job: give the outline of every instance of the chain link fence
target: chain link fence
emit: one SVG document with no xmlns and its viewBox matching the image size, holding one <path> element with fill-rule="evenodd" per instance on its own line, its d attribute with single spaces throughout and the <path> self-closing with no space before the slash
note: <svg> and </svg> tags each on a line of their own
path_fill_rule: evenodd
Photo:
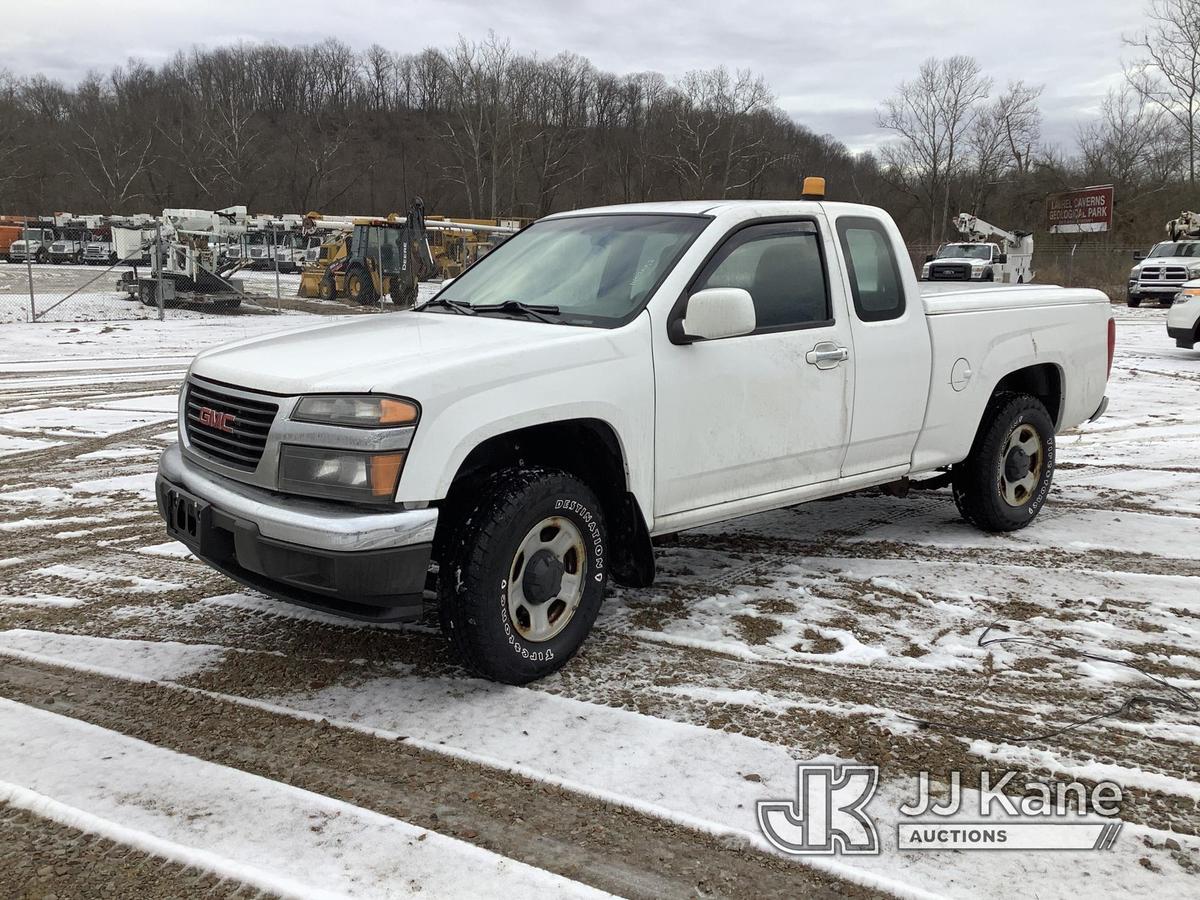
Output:
<svg viewBox="0 0 1200 900">
<path fill-rule="evenodd" d="M 277 262 L 242 259 L 243 249 L 235 244 L 211 244 L 200 248 L 165 239 L 158 227 L 130 235 L 113 235 L 112 240 L 28 242 L 0 258 L 0 324 L 19 322 L 46 322 L 154 319 L 216 315 L 277 314 L 287 309 L 299 283 L 299 273 L 281 271 Z"/>
<path fill-rule="evenodd" d="M 122 241 L 115 233 L 111 241 L 78 242 L 75 247 L 61 241 L 34 248 L 33 252 L 0 256 L 0 324 L 22 322 L 69 322 L 302 313 L 333 315 L 390 312 L 409 307 L 409 301 L 398 305 L 388 294 L 375 292 L 367 302 L 357 303 L 346 296 L 345 286 L 330 299 L 299 295 L 306 264 L 283 240 L 268 232 L 264 240 L 206 244 L 201 248 L 164 238 L 161 229 L 149 228 Z M 424 282 L 419 285 L 416 302 L 429 298 L 441 285 L 437 282 Z"/>
<path fill-rule="evenodd" d="M 1126 297 L 1129 273 L 1135 263 L 1135 255 L 1147 253 L 1148 247 L 1135 247 L 1109 242 L 1104 236 L 1080 235 L 1077 240 L 1065 235 L 1036 235 L 1032 267 L 1034 273 L 1033 282 L 1071 287 L 1088 287 L 1104 291 L 1113 301 L 1123 301 Z M 911 262 L 918 276 L 928 256 L 936 253 L 940 245 L 926 244 L 909 244 L 908 248 Z"/>
</svg>

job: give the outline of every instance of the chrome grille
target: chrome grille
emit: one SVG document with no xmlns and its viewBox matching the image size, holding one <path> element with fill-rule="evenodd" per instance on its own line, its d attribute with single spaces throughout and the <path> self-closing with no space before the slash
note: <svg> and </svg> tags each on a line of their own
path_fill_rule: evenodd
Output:
<svg viewBox="0 0 1200 900">
<path fill-rule="evenodd" d="M 1159 266 L 1155 267 L 1142 267 L 1139 280 L 1143 282 L 1181 282 L 1187 280 L 1187 271 L 1185 267 L 1179 266 Z"/>
<path fill-rule="evenodd" d="M 255 469 L 262 457 L 271 425 L 278 410 L 278 404 L 264 400 L 251 400 L 206 383 L 188 382 L 185 406 L 185 427 L 188 440 L 192 447 L 224 464 L 251 471 Z M 227 415 L 234 417 L 219 424 L 214 421 L 218 416 L 222 418 Z"/>
</svg>

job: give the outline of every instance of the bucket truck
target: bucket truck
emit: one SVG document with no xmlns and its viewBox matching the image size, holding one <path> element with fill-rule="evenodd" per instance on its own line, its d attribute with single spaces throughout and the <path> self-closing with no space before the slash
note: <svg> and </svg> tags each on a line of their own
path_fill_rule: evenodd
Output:
<svg viewBox="0 0 1200 900">
<path fill-rule="evenodd" d="M 977 281 L 1019 284 L 1032 281 L 1034 273 L 1030 269 L 1034 243 L 1032 233 L 1005 230 L 967 213 L 960 213 L 953 223 L 966 240 L 962 242 L 942 244 L 937 253 L 927 257 L 921 273 L 921 281 Z"/>
</svg>

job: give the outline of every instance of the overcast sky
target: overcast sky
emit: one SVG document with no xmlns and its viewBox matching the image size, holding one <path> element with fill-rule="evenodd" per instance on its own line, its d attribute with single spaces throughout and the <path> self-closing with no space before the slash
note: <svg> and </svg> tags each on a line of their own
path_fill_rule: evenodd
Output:
<svg viewBox="0 0 1200 900">
<path fill-rule="evenodd" d="M 71 83 L 90 69 L 105 70 L 133 56 L 157 65 L 181 49 L 239 42 L 316 43 L 332 35 L 359 49 L 375 42 L 404 53 L 453 44 L 460 34 L 471 40 L 485 38 L 490 28 L 522 51 L 549 56 L 566 49 L 587 57 L 599 68 L 620 73 L 657 69 L 670 77 L 719 64 L 753 69 L 766 75 L 783 109 L 813 130 L 834 135 L 856 150 L 872 147 L 885 137 L 876 130 L 874 108 L 928 56 L 974 55 L 999 86 L 1011 78 L 1044 85 L 1045 137 L 1069 148 L 1079 121 L 1094 114 L 1105 92 L 1121 81 L 1122 36 L 1141 28 L 1143 0 L 1008 0 L 1002 3 L 949 3 L 936 0 L 897 0 L 854 3 L 849 0 L 698 0 L 652 3 L 645 0 L 422 0 L 348 0 L 340 3 L 327 0 L 207 0 L 189 4 L 174 0 L 106 0 L 100 3 L 39 0 L 31 15 L 7 15 L 0 31 L 0 64 L 18 75 L 42 74 Z"/>
</svg>

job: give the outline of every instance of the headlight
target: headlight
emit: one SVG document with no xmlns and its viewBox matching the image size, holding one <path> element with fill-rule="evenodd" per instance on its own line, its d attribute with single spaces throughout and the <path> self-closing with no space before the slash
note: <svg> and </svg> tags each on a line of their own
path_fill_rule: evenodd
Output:
<svg viewBox="0 0 1200 900">
<path fill-rule="evenodd" d="M 414 402 L 403 399 L 370 395 L 320 395 L 302 398 L 293 410 L 291 418 L 297 421 L 353 427 L 390 427 L 414 425 L 419 417 L 419 409 Z"/>
<path fill-rule="evenodd" d="M 406 455 L 404 451 L 373 453 L 327 449 L 285 444 L 280 447 L 278 489 L 287 493 L 365 503 L 387 503 L 393 500 Z"/>
<path fill-rule="evenodd" d="M 1193 279 L 1200 278 L 1200 264 L 1189 265 L 1187 270 L 1188 272 L 1189 279 Z"/>
</svg>

